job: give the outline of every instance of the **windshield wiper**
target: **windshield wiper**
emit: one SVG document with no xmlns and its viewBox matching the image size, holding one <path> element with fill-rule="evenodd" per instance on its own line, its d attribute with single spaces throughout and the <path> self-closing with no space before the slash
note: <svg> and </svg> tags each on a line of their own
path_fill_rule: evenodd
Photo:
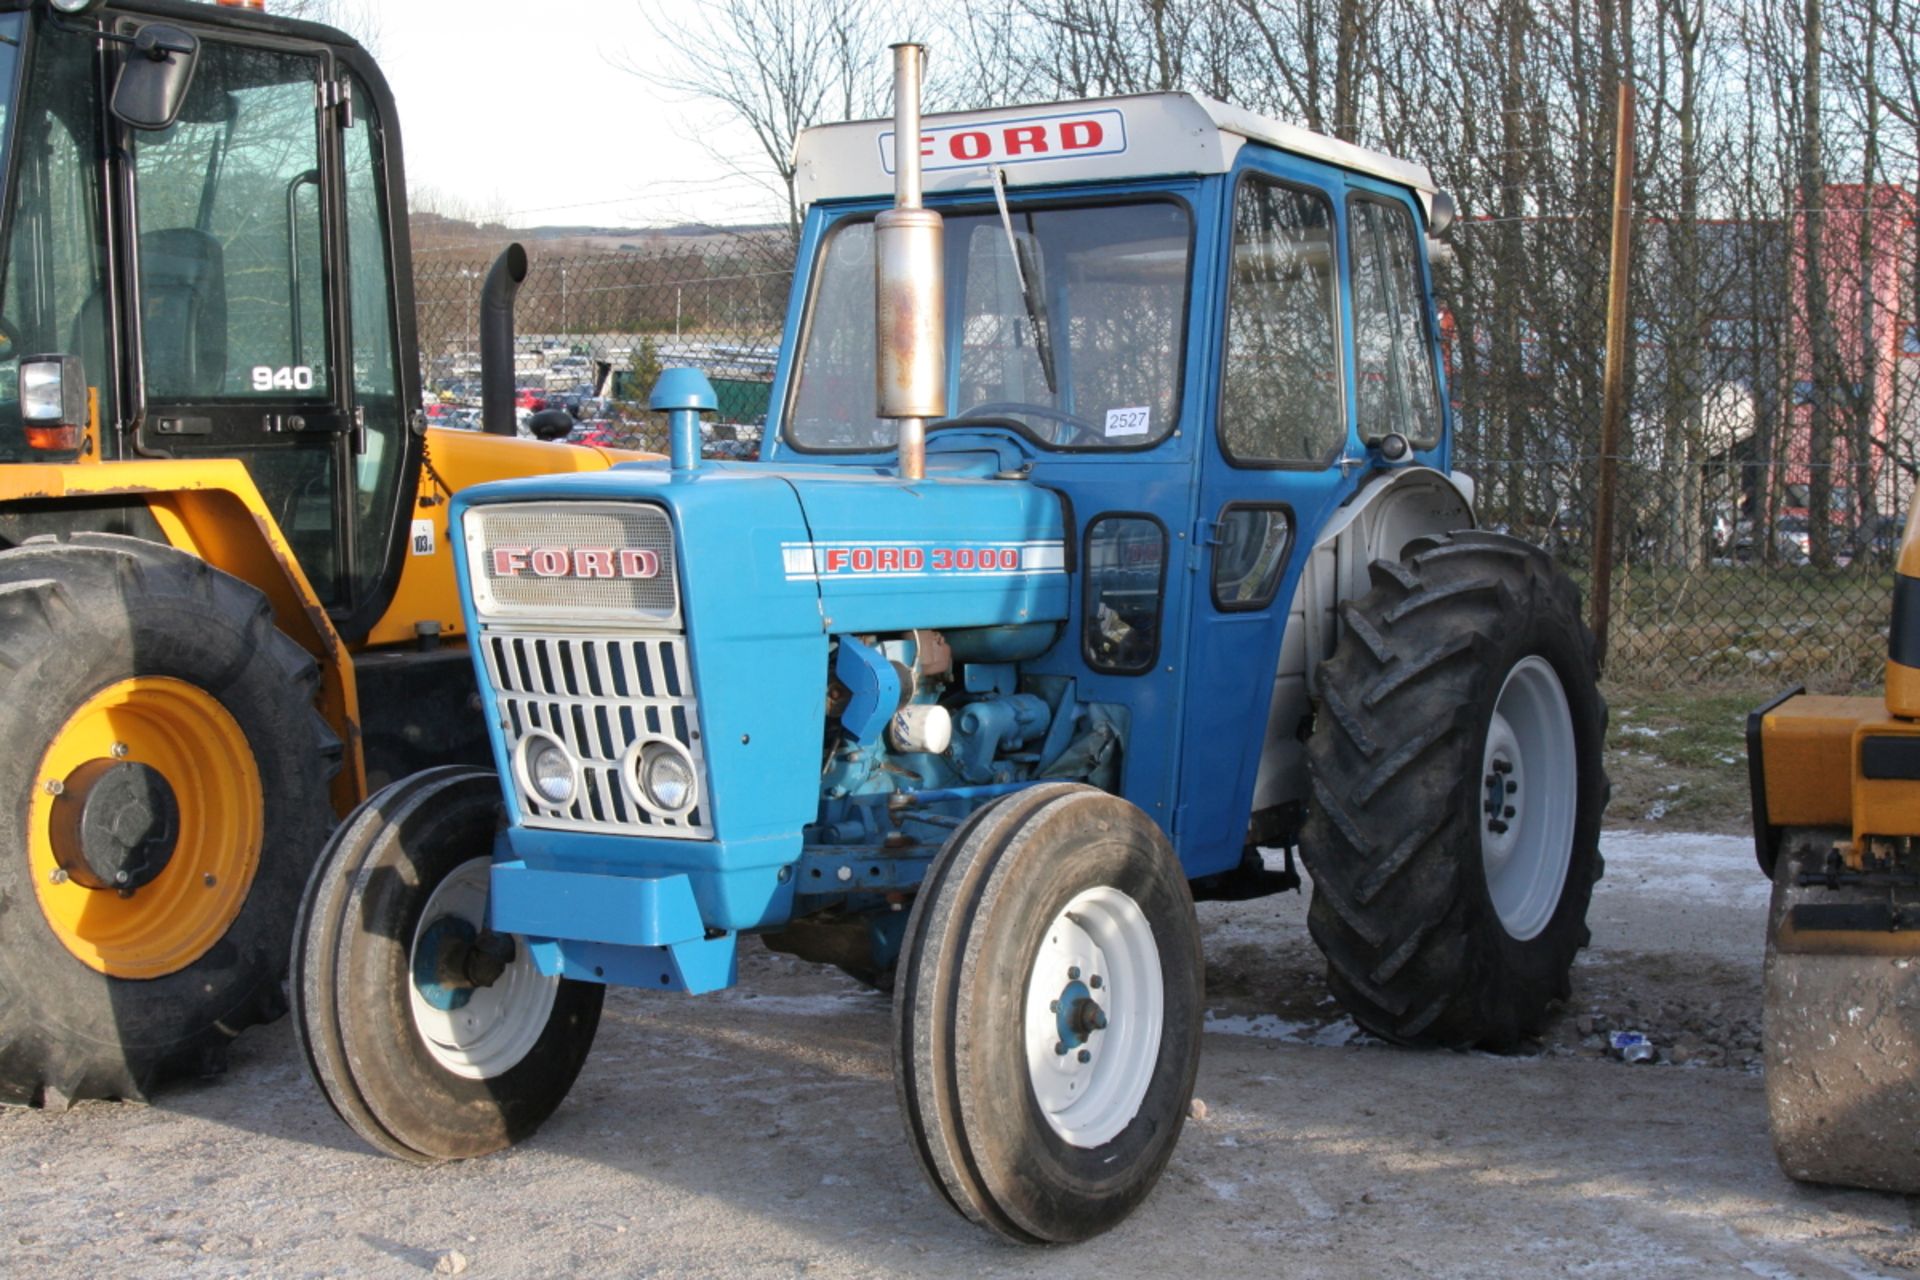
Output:
<svg viewBox="0 0 1920 1280">
<path fill-rule="evenodd" d="M 991 172 L 994 194 L 1012 258 L 1026 313 L 1034 335 L 1035 347 L 1048 394 L 1057 394 L 1055 363 L 1044 297 L 1035 287 L 1034 276 L 1045 277 L 1039 260 L 1037 240 L 1030 230 L 1024 239 L 1014 232 L 1005 191 L 1003 168 L 992 166 Z"/>
</svg>

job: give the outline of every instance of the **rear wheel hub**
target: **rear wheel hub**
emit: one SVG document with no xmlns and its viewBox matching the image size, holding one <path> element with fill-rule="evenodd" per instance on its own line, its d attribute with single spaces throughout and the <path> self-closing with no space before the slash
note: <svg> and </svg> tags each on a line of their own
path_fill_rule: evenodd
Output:
<svg viewBox="0 0 1920 1280">
<path fill-rule="evenodd" d="M 52 807 L 50 830 L 55 856 L 70 878 L 84 887 L 130 894 L 153 881 L 166 867 L 174 854 L 180 829 L 180 809 L 172 787 L 158 770 L 137 761 L 94 759 L 68 775 Z"/>
</svg>

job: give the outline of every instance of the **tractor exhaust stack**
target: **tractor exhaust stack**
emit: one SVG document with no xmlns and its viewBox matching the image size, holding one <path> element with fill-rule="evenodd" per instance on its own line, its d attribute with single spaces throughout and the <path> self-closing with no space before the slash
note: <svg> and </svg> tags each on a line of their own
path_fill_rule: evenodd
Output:
<svg viewBox="0 0 1920 1280">
<path fill-rule="evenodd" d="M 921 190 L 921 86 L 926 52 L 921 44 L 894 44 L 894 140 L 895 206 L 875 217 L 874 237 L 876 261 L 877 415 L 898 420 L 899 475 L 911 481 L 924 476 L 926 420 L 946 415 L 946 375 L 944 317 L 943 222 L 939 214 L 923 208 Z"/>
</svg>

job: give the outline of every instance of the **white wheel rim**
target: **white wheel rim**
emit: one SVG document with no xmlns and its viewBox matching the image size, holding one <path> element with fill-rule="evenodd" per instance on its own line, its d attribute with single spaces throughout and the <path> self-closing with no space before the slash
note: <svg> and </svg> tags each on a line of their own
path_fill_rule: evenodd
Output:
<svg viewBox="0 0 1920 1280">
<path fill-rule="evenodd" d="M 1073 1147 L 1099 1147 L 1117 1136 L 1137 1115 L 1153 1079 L 1161 1044 L 1165 999 L 1159 955 L 1151 925 L 1134 899 L 1117 889 L 1101 885 L 1076 895 L 1046 929 L 1032 964 L 1026 994 L 1024 1022 L 1030 1083 L 1041 1111 L 1054 1132 Z M 1096 1009 L 1106 1025 L 1095 1030 L 1089 1023 Z"/>
<path fill-rule="evenodd" d="M 1503 928 L 1518 941 L 1532 940 L 1546 928 L 1557 908 L 1569 869 L 1578 799 L 1576 750 L 1571 713 L 1563 685 L 1548 661 L 1531 655 L 1512 667 L 1501 689 L 1488 728 L 1476 817 L 1488 891 Z"/>
<path fill-rule="evenodd" d="M 476 933 L 485 928 L 492 859 L 483 857 L 467 861 L 442 880 L 429 897 L 409 949 L 409 997 L 414 1024 L 434 1061 L 451 1073 L 469 1079 L 493 1079 L 517 1065 L 536 1044 L 549 1021 L 559 985 L 559 976 L 542 975 L 533 963 L 524 939 L 515 938 L 514 957 L 492 985 L 467 989 L 465 1002 L 450 1011 L 437 1007 L 421 992 L 416 964 L 421 941 L 435 925 L 450 918 L 465 922 Z"/>
</svg>

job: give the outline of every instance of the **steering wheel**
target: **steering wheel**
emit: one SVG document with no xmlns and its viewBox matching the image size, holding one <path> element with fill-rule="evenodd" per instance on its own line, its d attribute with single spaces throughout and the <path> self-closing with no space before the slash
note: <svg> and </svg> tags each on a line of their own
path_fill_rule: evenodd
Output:
<svg viewBox="0 0 1920 1280">
<path fill-rule="evenodd" d="M 1058 445 L 1072 445 L 1084 440 L 1091 443 L 1101 443 L 1105 439 L 1096 425 L 1071 413 L 1044 405 L 1010 401 L 989 401 L 974 405 L 955 416 L 954 420 L 988 417 L 1022 415 L 1039 417 L 1057 422 L 1072 428 L 1073 432 L 1067 439 L 1052 441 Z"/>
</svg>

